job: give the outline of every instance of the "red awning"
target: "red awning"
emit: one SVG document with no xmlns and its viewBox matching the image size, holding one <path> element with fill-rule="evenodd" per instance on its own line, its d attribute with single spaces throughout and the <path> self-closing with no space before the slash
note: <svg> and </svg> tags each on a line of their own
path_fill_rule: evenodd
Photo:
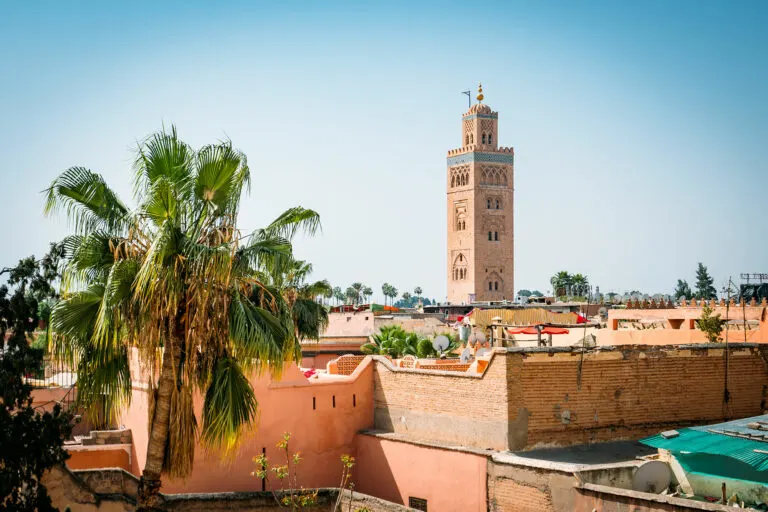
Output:
<svg viewBox="0 0 768 512">
<path fill-rule="evenodd" d="M 569 330 L 564 328 L 554 327 L 546 327 L 542 329 L 542 334 L 552 334 L 550 335 L 569 334 Z"/>
</svg>

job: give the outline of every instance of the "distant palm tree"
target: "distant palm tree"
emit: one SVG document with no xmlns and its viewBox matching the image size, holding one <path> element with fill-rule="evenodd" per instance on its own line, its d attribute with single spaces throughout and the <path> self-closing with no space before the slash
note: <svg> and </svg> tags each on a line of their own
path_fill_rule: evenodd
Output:
<svg viewBox="0 0 768 512">
<path fill-rule="evenodd" d="M 336 300 L 339 305 L 344 301 L 345 297 L 344 293 L 341 288 L 337 286 L 332 289 L 333 296 Z"/>
<path fill-rule="evenodd" d="M 568 294 L 572 283 L 572 279 L 570 274 L 566 271 L 560 271 L 551 278 L 550 283 L 552 284 L 555 297 L 557 297 Z"/>
<path fill-rule="evenodd" d="M 317 213 L 301 208 L 290 209 L 265 228 L 243 235 L 236 224 L 242 193 L 251 183 L 245 156 L 226 142 L 206 146 L 196 151 L 179 139 L 174 128 L 153 135 L 141 143 L 134 166 L 137 207 L 133 212 L 112 191 L 101 176 L 81 167 L 70 168 L 57 177 L 47 190 L 46 213 L 65 210 L 76 232 L 65 241 L 69 257 L 62 282 L 62 299 L 51 312 L 52 352 L 78 368 L 78 400 L 92 412 L 100 403 L 114 419 L 133 393 L 129 365 L 129 348 L 137 347 L 141 365 L 149 371 L 149 429 L 145 463 L 138 489 L 138 511 L 161 509 L 161 475 L 184 478 L 192 471 L 197 437 L 215 452 L 232 453 L 243 430 L 256 419 L 257 399 L 246 375 L 254 368 L 280 373 L 285 361 L 301 357 L 294 319 L 282 295 L 269 290 L 267 271 L 276 261 L 292 259 L 291 237 L 300 229 L 312 235 L 320 227 Z M 194 392 L 203 394 L 201 428 L 194 413 Z"/>
<path fill-rule="evenodd" d="M 367 303 L 369 303 L 372 295 L 373 291 L 370 287 L 366 286 L 363 289 L 363 294 Z"/>
<path fill-rule="evenodd" d="M 384 297 L 385 307 L 387 304 L 387 298 L 390 297 L 391 289 L 392 287 L 393 286 L 386 282 L 382 284 L 382 293 Z"/>
<path fill-rule="evenodd" d="M 589 287 L 588 278 L 580 273 L 571 276 L 570 285 L 571 283 L 572 293 L 576 295 L 583 296 L 587 295 Z"/>
</svg>

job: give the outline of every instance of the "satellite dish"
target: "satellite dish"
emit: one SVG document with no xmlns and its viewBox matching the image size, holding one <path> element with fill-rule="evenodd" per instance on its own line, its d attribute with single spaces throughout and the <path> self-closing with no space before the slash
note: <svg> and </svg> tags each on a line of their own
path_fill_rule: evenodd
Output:
<svg viewBox="0 0 768 512">
<path fill-rule="evenodd" d="M 468 338 L 467 342 L 468 341 L 471 344 L 473 344 L 477 342 L 478 340 L 478 334 L 474 333 L 472 333 Z"/>
<path fill-rule="evenodd" d="M 472 353 L 471 349 L 468 347 L 462 351 L 460 358 L 460 362 L 463 363 L 467 363 L 471 357 Z"/>
<path fill-rule="evenodd" d="M 440 336 L 435 337 L 432 343 L 433 348 L 439 353 L 443 353 L 448 347 L 450 343 L 449 338 L 443 335 L 438 335 Z"/>
<path fill-rule="evenodd" d="M 651 460 L 645 462 L 637 468 L 632 478 L 632 489 L 639 492 L 660 493 L 669 487 L 671 482 L 671 471 L 668 465 L 661 461 L 655 461 Z"/>
<path fill-rule="evenodd" d="M 483 356 L 490 352 L 490 349 L 486 348 L 481 348 L 475 353 L 476 358 L 482 357 Z"/>
<path fill-rule="evenodd" d="M 485 337 L 484 333 L 480 332 L 478 334 L 477 332 L 477 337 L 476 341 L 482 344 L 483 343 L 486 341 L 486 337 Z"/>
</svg>

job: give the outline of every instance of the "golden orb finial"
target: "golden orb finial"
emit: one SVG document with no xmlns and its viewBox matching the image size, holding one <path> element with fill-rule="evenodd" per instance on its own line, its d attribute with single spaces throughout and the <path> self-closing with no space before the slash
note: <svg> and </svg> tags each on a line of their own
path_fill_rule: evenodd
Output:
<svg viewBox="0 0 768 512">
<path fill-rule="evenodd" d="M 479 83 L 477 99 L 481 103 L 484 98 L 482 86 L 482 83 Z"/>
</svg>

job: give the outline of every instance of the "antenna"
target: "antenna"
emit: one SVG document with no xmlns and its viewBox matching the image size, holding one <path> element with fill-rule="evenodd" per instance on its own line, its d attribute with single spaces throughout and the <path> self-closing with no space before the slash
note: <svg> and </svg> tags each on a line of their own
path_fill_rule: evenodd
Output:
<svg viewBox="0 0 768 512">
<path fill-rule="evenodd" d="M 448 337 L 444 335 L 439 335 L 434 339 L 432 344 L 434 349 L 441 355 L 442 355 L 444 351 L 449 347 L 450 341 Z"/>
<path fill-rule="evenodd" d="M 462 91 L 462 94 L 466 95 L 468 98 L 468 108 L 471 107 L 471 90 L 465 90 L 467 91 Z"/>
</svg>

